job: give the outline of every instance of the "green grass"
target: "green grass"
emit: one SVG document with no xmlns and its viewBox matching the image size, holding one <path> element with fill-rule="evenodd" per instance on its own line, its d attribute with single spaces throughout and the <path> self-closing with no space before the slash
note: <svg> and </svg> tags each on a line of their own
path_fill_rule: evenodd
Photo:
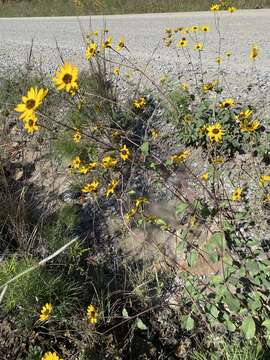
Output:
<svg viewBox="0 0 270 360">
<path fill-rule="evenodd" d="M 44 7 L 44 0 L 3 0 L 0 9 L 0 17 L 33 16 L 57 16 L 80 15 L 113 14 L 136 13 L 169 12 L 196 11 L 208 10 L 210 5 L 214 1 L 204 0 L 125 0 L 81 0 L 81 6 L 76 6 L 73 0 L 48 0 Z M 227 2 L 233 4 L 239 8 L 259 8 L 270 7 L 270 0 L 242 0 L 238 1 L 229 1 Z"/>
</svg>

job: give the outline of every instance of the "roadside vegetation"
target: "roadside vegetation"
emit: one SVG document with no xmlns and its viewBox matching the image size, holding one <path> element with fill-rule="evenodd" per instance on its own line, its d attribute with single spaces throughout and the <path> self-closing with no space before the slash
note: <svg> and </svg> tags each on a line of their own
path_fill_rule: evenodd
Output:
<svg viewBox="0 0 270 360">
<path fill-rule="evenodd" d="M 155 80 L 131 57 L 125 37 L 113 40 L 108 29 L 85 33 L 85 55 L 90 67 L 81 69 L 65 60 L 52 77 L 31 70 L 30 64 L 8 77 L 1 78 L 0 195 L 0 353 L 10 360 L 166 359 L 215 360 L 250 360 L 269 359 L 270 331 L 269 287 L 270 283 L 269 233 L 270 185 L 269 158 L 269 120 L 255 98 L 232 97 L 222 66 L 230 61 L 232 54 L 222 48 L 220 4 L 212 4 L 211 9 L 215 22 L 215 29 L 203 24 L 164 29 L 163 44 L 182 62 L 187 61 L 187 68 L 178 81 L 165 75 Z M 203 68 L 203 59 L 207 51 L 207 38 L 210 31 L 216 31 L 219 37 L 215 71 L 209 75 Z M 250 44 L 247 60 L 250 64 L 250 75 L 255 74 L 262 50 L 255 44 Z M 237 9 L 231 4 L 226 10 L 233 16 Z"/>
<path fill-rule="evenodd" d="M 43 0 L 1 0 L 0 12 L 0 16 L 5 17 L 47 16 L 92 15 L 115 14 L 151 13 L 164 12 L 202 11 L 208 10 L 212 2 L 208 0 L 194 0 L 190 1 L 172 0 L 85 0 L 48 0 L 45 7 Z M 270 7 L 270 0 L 238 0 L 236 6 L 242 9 L 247 8 L 257 9 Z M 231 1 L 222 1 L 224 10 L 230 5 Z"/>
</svg>

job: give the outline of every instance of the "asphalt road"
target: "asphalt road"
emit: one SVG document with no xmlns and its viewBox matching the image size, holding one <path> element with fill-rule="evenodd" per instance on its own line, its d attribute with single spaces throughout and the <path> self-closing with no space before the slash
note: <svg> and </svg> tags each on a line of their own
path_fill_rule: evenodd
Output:
<svg viewBox="0 0 270 360">
<path fill-rule="evenodd" d="M 120 36 L 125 35 L 127 45 L 134 57 L 142 64 L 148 60 L 154 49 L 159 43 L 159 48 L 152 57 L 152 63 L 150 67 L 155 74 L 167 73 L 172 74 L 176 72 L 182 67 L 182 74 L 185 70 L 186 59 L 180 57 L 177 61 L 175 50 L 166 48 L 161 40 L 164 35 L 164 28 L 208 24 L 210 29 L 205 42 L 205 50 L 203 54 L 203 63 L 206 68 L 211 69 L 215 67 L 215 58 L 218 53 L 218 38 L 214 23 L 214 15 L 210 12 L 193 13 L 146 14 L 138 15 L 108 16 L 78 17 L 26 18 L 0 18 L 0 66 L 2 70 L 11 65 L 23 64 L 27 57 L 32 39 L 34 42 L 33 55 L 40 65 L 48 71 L 52 71 L 61 60 L 56 49 L 56 40 L 64 58 L 81 65 L 85 47 L 81 33 L 103 28 L 105 23 L 111 34 L 116 44 Z M 250 62 L 248 56 L 250 46 L 255 43 L 261 47 L 261 53 L 256 67 L 263 72 L 269 71 L 270 47 L 270 8 L 262 10 L 240 10 L 233 14 L 225 12 L 220 12 L 221 18 L 220 24 L 222 39 L 221 48 L 222 52 L 231 51 L 232 56 L 229 68 L 232 73 L 250 69 Z M 196 61 L 197 53 L 191 49 L 192 55 Z"/>
</svg>

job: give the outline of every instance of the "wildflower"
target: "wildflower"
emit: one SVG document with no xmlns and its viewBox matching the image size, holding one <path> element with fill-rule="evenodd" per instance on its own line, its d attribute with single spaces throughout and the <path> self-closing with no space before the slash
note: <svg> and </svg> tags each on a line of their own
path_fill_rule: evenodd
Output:
<svg viewBox="0 0 270 360">
<path fill-rule="evenodd" d="M 97 165 L 97 163 L 96 162 L 92 162 L 87 165 L 87 166 L 89 170 L 90 171 L 96 169 Z"/>
<path fill-rule="evenodd" d="M 136 209 L 140 208 L 143 204 L 145 204 L 149 202 L 147 199 L 148 198 L 142 197 L 141 197 L 135 200 L 135 207 Z"/>
<path fill-rule="evenodd" d="M 87 60 L 89 60 L 96 55 L 97 51 L 97 44 L 94 42 L 92 42 L 87 48 L 85 54 Z"/>
<path fill-rule="evenodd" d="M 97 322 L 97 311 L 93 305 L 91 303 L 87 308 L 87 313 L 88 321 L 92 324 L 96 324 Z"/>
<path fill-rule="evenodd" d="M 252 45 L 250 52 L 250 59 L 254 61 L 258 56 L 259 54 L 259 50 L 260 50 L 258 46 L 254 44 L 255 45 Z"/>
<path fill-rule="evenodd" d="M 197 26 L 192 26 L 191 28 L 191 32 L 198 32 L 199 31 L 199 27 Z"/>
<path fill-rule="evenodd" d="M 207 125 L 205 124 L 199 129 L 199 133 L 202 135 L 205 135 L 207 132 Z"/>
<path fill-rule="evenodd" d="M 168 35 L 171 35 L 173 31 L 172 28 L 166 28 L 165 31 Z"/>
<path fill-rule="evenodd" d="M 185 35 L 188 34 L 189 34 L 189 28 L 183 28 L 181 32 L 181 34 Z"/>
<path fill-rule="evenodd" d="M 201 27 L 201 31 L 207 33 L 205 32 L 209 32 L 209 26 L 208 25 L 204 25 Z"/>
<path fill-rule="evenodd" d="M 220 10 L 220 5 L 218 4 L 212 4 L 210 10 L 214 12 L 216 12 Z"/>
<path fill-rule="evenodd" d="M 174 163 L 178 164 L 186 160 L 190 155 L 190 151 L 188 150 L 184 150 L 182 151 L 181 151 L 177 154 L 173 155 L 170 157 L 171 161 L 176 162 Z"/>
<path fill-rule="evenodd" d="M 208 172 L 204 172 L 201 176 L 201 179 L 205 181 L 208 181 L 209 177 L 209 173 Z"/>
<path fill-rule="evenodd" d="M 251 117 L 253 112 L 252 110 L 248 108 L 248 109 L 242 111 L 237 115 L 235 115 L 236 122 L 237 121 L 242 121 L 247 120 Z"/>
<path fill-rule="evenodd" d="M 146 103 L 146 102 L 144 97 L 142 97 L 133 101 L 133 104 L 136 109 L 140 109 L 144 107 Z"/>
<path fill-rule="evenodd" d="M 41 309 L 39 317 L 40 322 L 41 321 L 46 321 L 48 320 L 51 313 L 52 313 L 53 307 L 51 303 L 46 303 Z"/>
<path fill-rule="evenodd" d="M 117 67 L 113 69 L 113 72 L 115 76 L 119 76 L 120 74 L 120 69 L 121 68 Z"/>
<path fill-rule="evenodd" d="M 39 89 L 39 91 L 37 87 L 31 87 L 28 91 L 26 96 L 22 96 L 22 103 L 18 104 L 15 109 L 16 112 L 22 113 L 19 118 L 24 120 L 33 119 L 33 114 L 42 103 L 48 92 L 48 90 L 46 89 Z"/>
<path fill-rule="evenodd" d="M 227 51 L 226 54 L 227 58 L 230 58 L 232 54 L 232 52 L 231 51 Z"/>
<path fill-rule="evenodd" d="M 57 354 L 56 352 L 48 352 L 46 353 L 45 353 L 41 359 L 42 360 L 62 360 Z"/>
<path fill-rule="evenodd" d="M 124 37 L 121 37 L 117 46 L 116 45 L 116 49 L 119 53 L 125 46 L 125 41 Z"/>
<path fill-rule="evenodd" d="M 228 12 L 233 13 L 237 10 L 235 7 L 230 7 L 226 10 L 228 10 Z"/>
<path fill-rule="evenodd" d="M 235 103 L 233 99 L 231 98 L 227 98 L 229 99 L 225 99 L 222 103 L 221 101 L 220 106 L 222 108 L 231 108 L 235 106 Z"/>
<path fill-rule="evenodd" d="M 137 211 L 138 210 L 134 207 L 132 208 L 126 213 L 124 217 L 127 222 L 128 222 L 136 215 Z"/>
<path fill-rule="evenodd" d="M 80 166 L 78 170 L 79 172 L 79 173 L 83 174 L 87 174 L 89 171 L 89 170 L 88 166 L 84 165 L 82 166 Z"/>
<path fill-rule="evenodd" d="M 125 161 L 129 158 L 130 154 L 130 152 L 126 145 L 125 146 L 124 144 L 120 150 L 120 157 Z"/>
<path fill-rule="evenodd" d="M 97 190 L 99 186 L 99 181 L 95 180 L 92 181 L 92 182 L 85 185 L 81 190 L 83 193 L 89 193 L 97 191 Z"/>
<path fill-rule="evenodd" d="M 73 0 L 75 6 L 76 6 L 80 7 L 81 5 L 81 1 L 79 0 Z"/>
<path fill-rule="evenodd" d="M 79 156 L 77 156 L 72 160 L 71 165 L 71 167 L 74 169 L 79 169 L 81 162 L 81 160 Z"/>
<path fill-rule="evenodd" d="M 222 140 L 222 138 L 225 133 L 225 132 L 222 128 L 220 123 L 216 123 L 212 125 L 209 125 L 207 128 L 207 134 L 211 142 L 221 142 Z"/>
<path fill-rule="evenodd" d="M 188 123 L 188 124 L 192 122 L 193 120 L 193 118 L 191 114 L 188 114 L 184 115 L 183 121 L 186 123 Z"/>
<path fill-rule="evenodd" d="M 150 128 L 151 137 L 154 139 L 158 138 L 160 135 L 159 131 L 153 128 L 151 130 Z"/>
<path fill-rule="evenodd" d="M 166 75 L 162 75 L 159 80 L 160 83 L 163 84 L 166 82 L 167 78 L 167 76 Z"/>
<path fill-rule="evenodd" d="M 259 185 L 262 187 L 264 187 L 266 183 L 270 183 L 270 175 L 262 175 L 259 180 Z"/>
<path fill-rule="evenodd" d="M 208 82 L 210 83 L 205 83 L 203 86 L 203 91 L 205 91 L 205 92 L 213 90 L 214 86 L 214 83 L 212 82 Z"/>
<path fill-rule="evenodd" d="M 243 132 L 253 132 L 257 130 L 260 126 L 260 122 L 257 120 L 253 120 L 255 121 L 241 121 L 240 124 L 240 130 Z"/>
<path fill-rule="evenodd" d="M 81 134 L 79 130 L 76 130 L 76 131 L 73 136 L 73 138 L 74 142 L 79 143 L 81 139 Z"/>
<path fill-rule="evenodd" d="M 265 204 L 269 204 L 270 202 L 270 194 L 265 194 L 267 195 L 264 195 L 262 202 Z"/>
<path fill-rule="evenodd" d="M 188 44 L 188 40 L 185 38 L 181 38 L 183 39 L 179 40 L 176 46 L 179 48 L 182 47 L 182 48 L 187 46 Z"/>
<path fill-rule="evenodd" d="M 204 46 L 203 45 L 202 43 L 195 43 L 194 45 L 194 49 L 198 51 L 202 51 Z"/>
<path fill-rule="evenodd" d="M 34 134 L 32 133 L 39 130 L 39 129 L 36 123 L 36 118 L 37 117 L 33 116 L 34 117 L 24 121 L 24 129 L 26 129 L 29 134 Z"/>
<path fill-rule="evenodd" d="M 52 79 L 54 83 L 58 90 L 64 90 L 70 93 L 72 91 L 76 91 L 78 88 L 77 79 L 78 81 L 78 68 L 68 63 L 66 63 L 59 69 L 61 70 L 56 71 L 55 75 Z"/>
<path fill-rule="evenodd" d="M 239 187 L 237 187 L 233 192 L 231 196 L 231 200 L 234 201 L 240 201 L 241 199 L 242 189 Z"/>
<path fill-rule="evenodd" d="M 220 65 L 222 61 L 222 59 L 219 55 L 218 58 L 217 56 L 215 60 L 216 62 L 216 63 Z"/>
<path fill-rule="evenodd" d="M 182 83 L 181 82 L 180 86 L 183 91 L 188 91 L 189 89 L 189 84 L 186 82 Z"/>
<path fill-rule="evenodd" d="M 220 165 L 224 163 L 225 162 L 225 158 L 222 156 L 216 156 L 218 157 L 214 157 L 211 161 L 212 164 L 215 165 Z"/>
<path fill-rule="evenodd" d="M 90 33 L 90 35 L 97 36 L 99 35 L 99 32 L 98 31 L 94 31 Z"/>
<path fill-rule="evenodd" d="M 102 48 L 104 49 L 108 48 L 112 48 L 112 37 L 110 36 L 109 35 L 103 44 L 102 42 Z"/>
<path fill-rule="evenodd" d="M 101 163 L 104 168 L 110 168 L 114 167 L 117 163 L 117 160 L 111 157 L 111 156 L 107 156 L 103 158 Z"/>
<path fill-rule="evenodd" d="M 164 40 L 164 43 L 166 47 L 170 47 L 172 43 L 172 39 L 167 38 L 167 39 Z"/>
<path fill-rule="evenodd" d="M 115 190 L 119 182 L 120 181 L 114 180 L 112 180 L 112 181 L 109 185 L 106 191 L 106 197 L 108 197 L 115 192 Z"/>
</svg>

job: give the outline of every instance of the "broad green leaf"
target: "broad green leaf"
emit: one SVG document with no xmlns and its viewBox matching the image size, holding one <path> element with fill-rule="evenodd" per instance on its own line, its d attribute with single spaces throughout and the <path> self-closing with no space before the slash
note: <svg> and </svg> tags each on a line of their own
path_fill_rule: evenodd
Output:
<svg viewBox="0 0 270 360">
<path fill-rule="evenodd" d="M 229 293 L 229 291 L 226 291 L 224 295 L 223 301 L 225 302 L 231 311 L 237 313 L 240 307 L 240 303 L 238 299 Z"/>
<path fill-rule="evenodd" d="M 267 328 L 267 333 L 270 333 L 270 320 L 269 319 L 265 320 L 262 324 L 262 326 L 263 326 Z"/>
<path fill-rule="evenodd" d="M 129 316 L 127 311 L 126 308 L 123 308 L 122 312 L 122 316 L 125 318 L 128 318 Z"/>
<path fill-rule="evenodd" d="M 198 258 L 198 254 L 197 250 L 194 249 L 190 251 L 187 255 L 187 261 L 189 266 L 192 267 L 196 262 Z"/>
<path fill-rule="evenodd" d="M 256 331 L 256 326 L 254 321 L 252 317 L 250 316 L 243 321 L 243 322 L 241 326 L 241 330 L 247 340 L 248 340 L 252 339 L 255 335 Z"/>
<path fill-rule="evenodd" d="M 143 155 L 147 156 L 148 154 L 149 156 L 149 142 L 144 142 L 141 146 L 140 148 Z"/>
<path fill-rule="evenodd" d="M 225 323 L 228 330 L 228 331 L 233 332 L 236 330 L 236 326 L 229 320 L 227 321 L 225 322 L 227 323 Z"/>
<path fill-rule="evenodd" d="M 219 311 L 215 305 L 212 305 L 210 309 L 210 311 L 211 315 L 215 318 L 217 318 L 219 314 Z"/>
<path fill-rule="evenodd" d="M 189 331 L 193 329 L 194 327 L 194 321 L 192 317 L 190 316 L 189 315 L 186 321 L 186 325 L 185 327 L 187 331 Z"/>
<path fill-rule="evenodd" d="M 184 202 L 180 202 L 176 207 L 176 215 L 178 215 L 184 213 L 185 211 L 189 206 L 188 204 Z"/>
<path fill-rule="evenodd" d="M 140 330 L 147 330 L 147 327 L 140 318 L 137 318 L 136 325 Z"/>
</svg>

